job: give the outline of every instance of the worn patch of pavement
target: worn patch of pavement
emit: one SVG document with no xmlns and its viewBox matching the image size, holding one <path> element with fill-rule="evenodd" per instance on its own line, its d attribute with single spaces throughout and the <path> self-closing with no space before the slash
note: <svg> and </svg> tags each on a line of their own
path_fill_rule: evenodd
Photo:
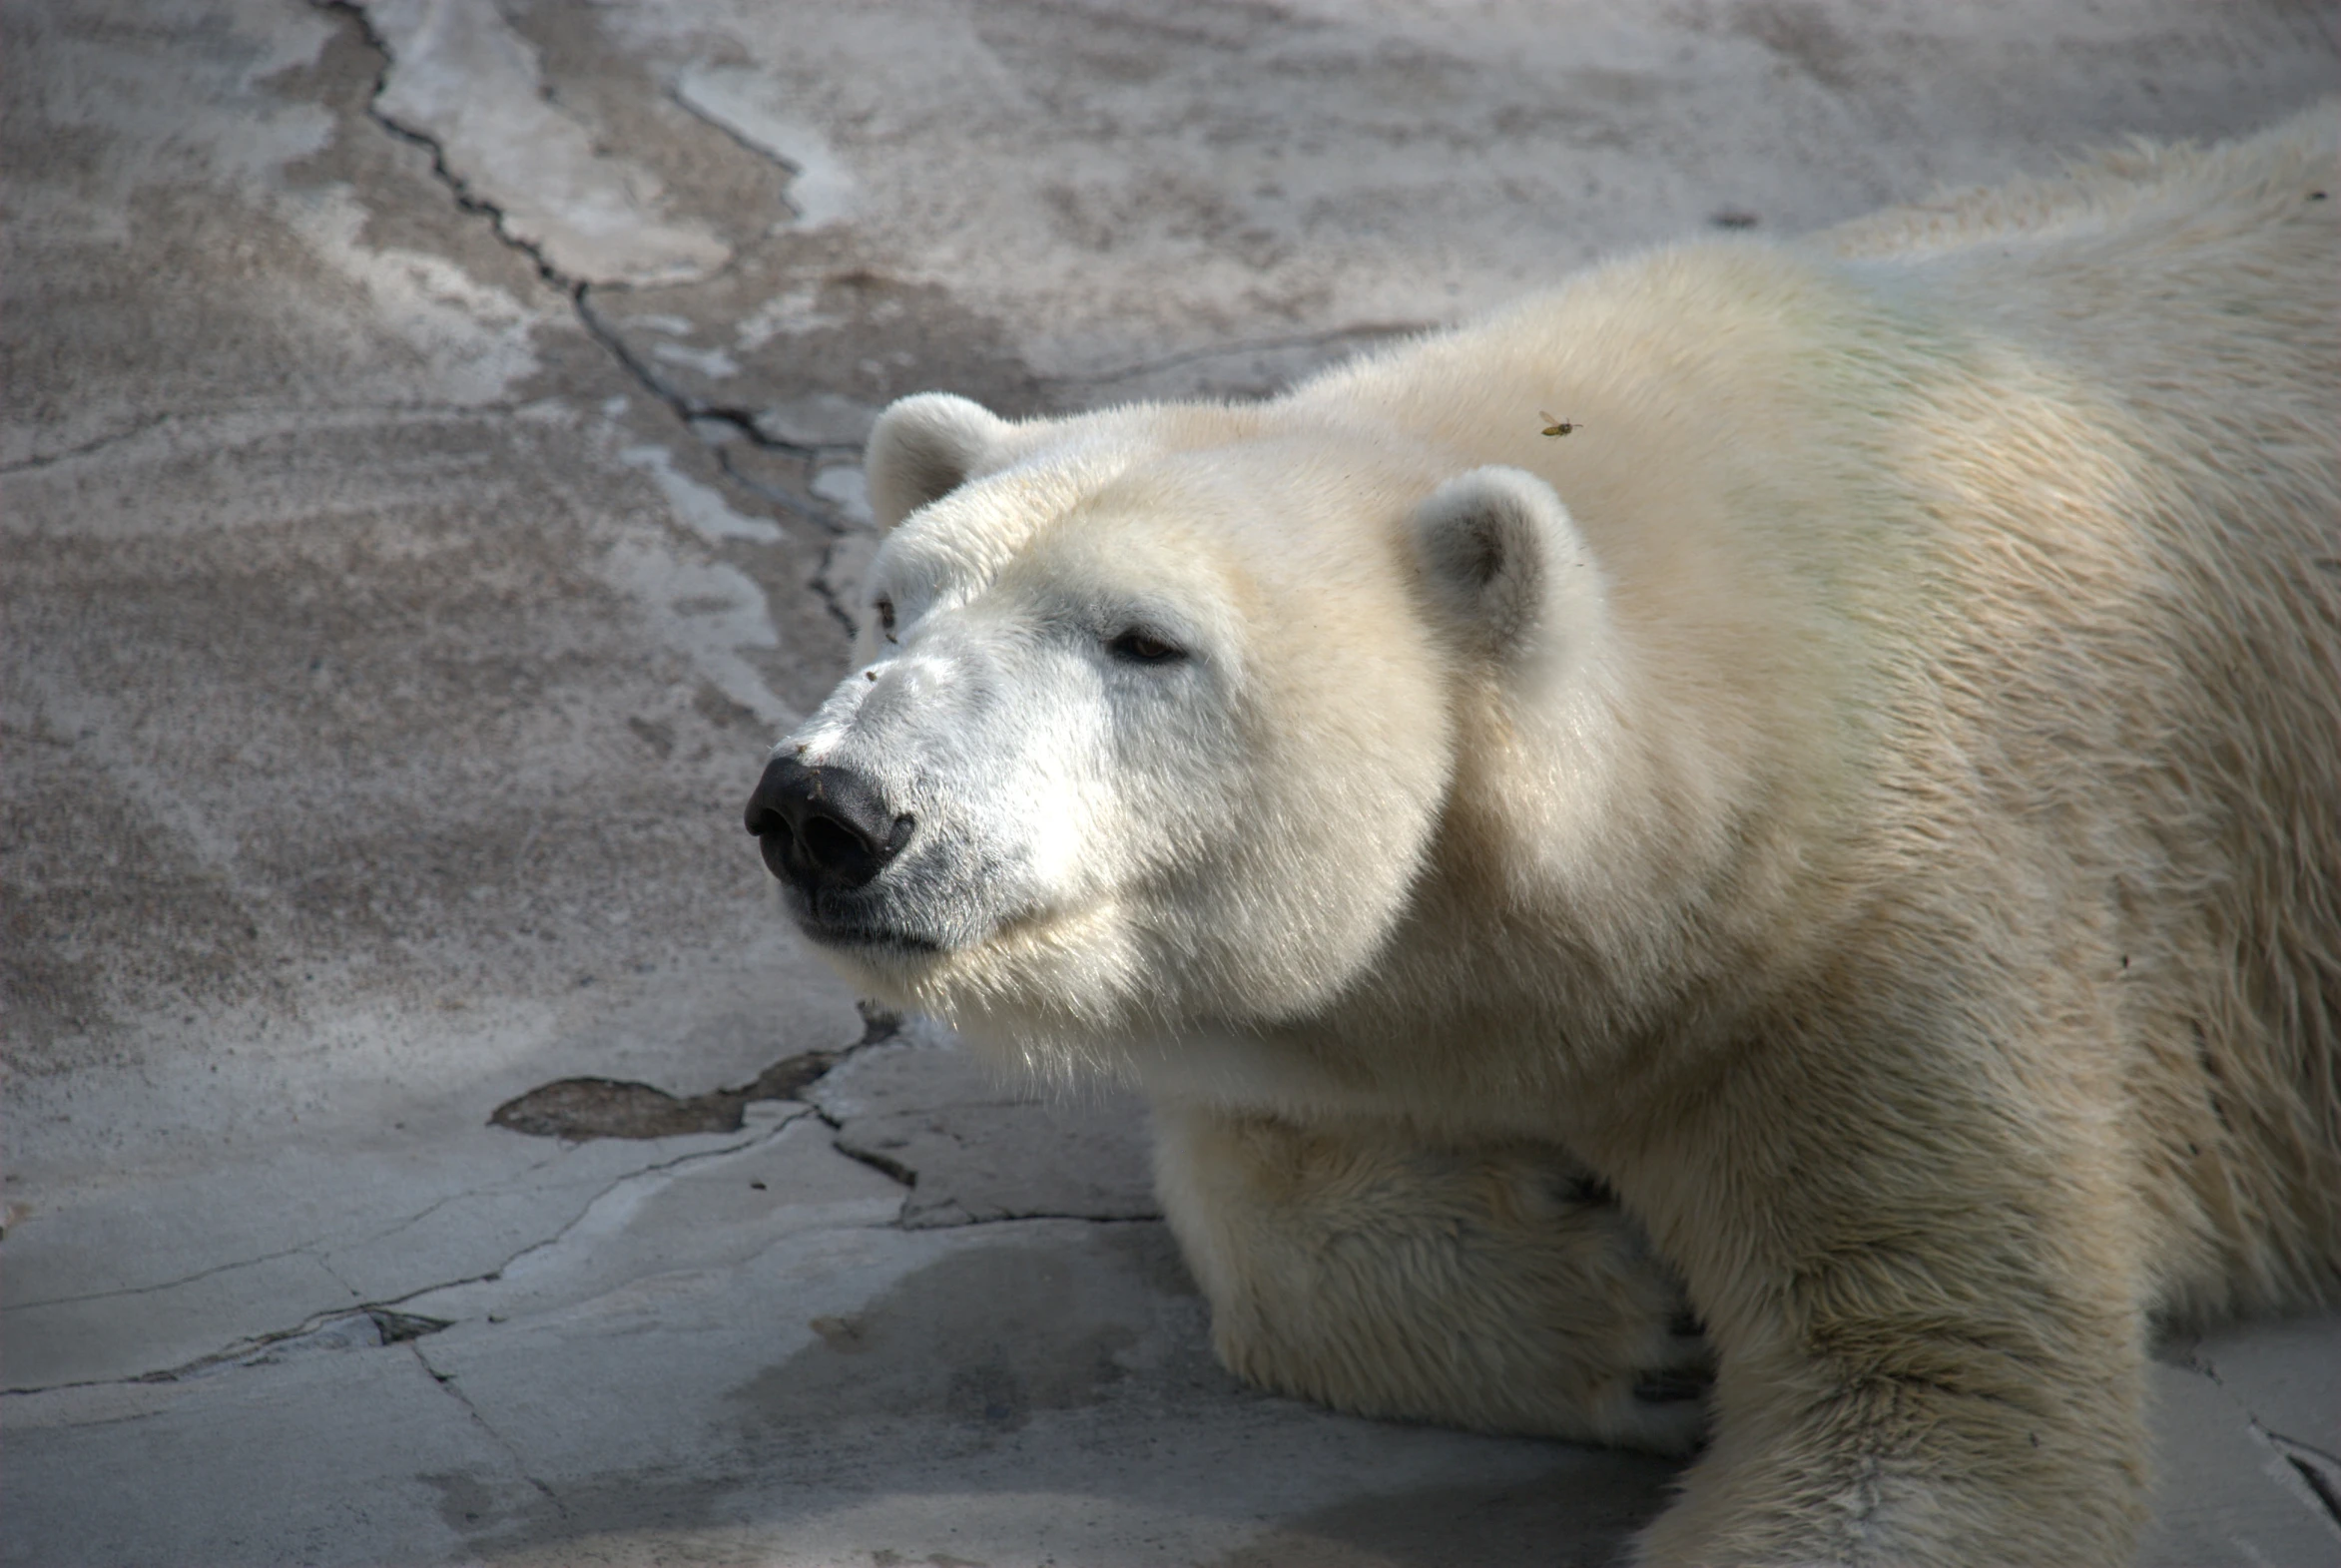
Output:
<svg viewBox="0 0 2341 1568">
<path fill-rule="evenodd" d="M 8 1072 L 0 1282 L 0 1559 L 10 1563 L 1460 1564 L 1604 1561 L 1662 1502 L 1668 1466 L 1617 1453 L 1352 1420 L 1241 1389 L 1209 1359 L 1204 1311 L 1150 1203 L 1141 1111 L 1109 1095 L 1052 1100 L 986 1074 L 931 1024 L 869 1016 L 785 928 L 736 814 L 770 742 L 836 678 L 869 545 L 858 449 L 887 398 L 943 386 L 1021 413 L 1148 395 L 1256 395 L 1359 346 L 1488 306 L 1596 256 L 1716 226 L 1789 233 L 1952 184 L 2040 168 L 2091 137 L 2241 132 L 2331 89 L 2341 29 L 2329 4 L 1688 0 L 1684 4 L 940 0 L 869 5 L 733 0 L 24 0 L 0 9 L 0 505 L 7 655 L 0 681 L 0 951 Z M 2164 1347 L 2156 1563 L 2341 1563 L 2341 1322 L 2231 1328 Z"/>
</svg>

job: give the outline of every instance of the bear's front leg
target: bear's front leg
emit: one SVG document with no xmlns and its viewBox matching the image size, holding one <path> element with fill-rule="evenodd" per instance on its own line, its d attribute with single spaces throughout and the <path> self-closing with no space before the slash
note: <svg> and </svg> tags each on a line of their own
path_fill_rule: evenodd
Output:
<svg viewBox="0 0 2341 1568">
<path fill-rule="evenodd" d="M 1708 1349 L 1679 1285 L 1607 1192 L 1558 1147 L 1517 1142 L 1445 1149 L 1408 1136 L 1397 1125 L 1353 1120 L 1297 1126 L 1272 1118 L 1157 1105 L 1157 1187 L 1171 1225 L 1212 1307 L 1215 1351 L 1236 1374 L 1266 1387 L 1365 1415 L 1421 1419 L 1488 1431 L 1559 1436 L 1677 1455 L 1691 1450 L 1704 1430 Z"/>
<path fill-rule="evenodd" d="M 1643 1124 L 1638 1148 L 1612 1165 L 1620 1191 L 1686 1277 L 1716 1349 L 1715 1432 L 1674 1505 L 1642 1537 L 1639 1560 L 1650 1565 L 2110 1565 L 2128 1562 L 2146 1513 L 2146 1243 L 2122 1132 L 2091 1111 L 2118 1091 L 2073 1080 L 2093 1070 L 2081 1040 L 2029 1053 L 2023 1070 L 1992 1044 L 1930 1041 L 1922 1055 L 1873 1041 L 1842 1050 L 1778 1050 L 1758 1045 L 1730 1073 L 1730 1092 L 1677 1097 Z"/>
</svg>

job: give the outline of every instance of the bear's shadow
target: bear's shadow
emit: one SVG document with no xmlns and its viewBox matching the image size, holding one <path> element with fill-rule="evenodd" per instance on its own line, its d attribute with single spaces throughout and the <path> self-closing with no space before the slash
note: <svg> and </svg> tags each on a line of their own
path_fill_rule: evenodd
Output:
<svg viewBox="0 0 2341 1568">
<path fill-rule="evenodd" d="M 684 1472 L 646 1451 L 642 1468 L 561 1487 L 562 1499 L 516 1498 L 508 1512 L 469 1507 L 451 1518 L 477 1557 L 557 1561 L 563 1544 L 605 1534 L 719 1535 L 787 1550 L 792 1534 L 827 1538 L 840 1515 L 883 1519 L 889 1498 L 943 1495 L 979 1513 L 983 1498 L 1092 1497 L 1148 1513 L 1275 1521 L 1212 1568 L 1462 1568 L 1494 1562 L 1596 1564 L 1619 1559 L 1627 1536 L 1661 1510 L 1675 1465 L 1646 1456 L 1553 1442 L 1493 1438 L 1347 1417 L 1244 1388 L 1211 1358 L 1206 1310 L 1161 1223 L 1136 1222 L 1034 1233 L 967 1246 L 909 1274 L 851 1316 L 813 1318 L 814 1340 L 738 1384 L 702 1434 L 725 1459 Z M 879 1550 L 874 1560 L 922 1561 Z"/>
</svg>

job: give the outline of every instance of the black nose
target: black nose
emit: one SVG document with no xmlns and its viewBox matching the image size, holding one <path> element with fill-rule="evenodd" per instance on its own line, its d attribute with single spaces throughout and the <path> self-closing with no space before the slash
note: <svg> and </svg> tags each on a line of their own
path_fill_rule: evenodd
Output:
<svg viewBox="0 0 2341 1568">
<path fill-rule="evenodd" d="M 764 860 L 774 874 L 810 893 L 823 888 L 857 888 L 871 881 L 908 842 L 915 824 L 909 815 L 890 812 L 875 784 L 864 774 L 842 767 L 808 768 L 791 756 L 770 763 L 746 806 L 746 828 L 759 839 Z"/>
</svg>

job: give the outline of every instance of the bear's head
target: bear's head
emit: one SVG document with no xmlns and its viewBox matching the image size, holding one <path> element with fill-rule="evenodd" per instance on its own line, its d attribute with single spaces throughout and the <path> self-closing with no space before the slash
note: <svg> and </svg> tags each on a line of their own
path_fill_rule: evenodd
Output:
<svg viewBox="0 0 2341 1568">
<path fill-rule="evenodd" d="M 1211 1027 L 1256 1028 L 1316 1012 L 1371 969 L 1406 915 L 1449 812 L 1458 771 L 1458 718 L 1493 692 L 1579 680 L 1602 594 L 1568 514 L 1548 484 L 1516 468 L 1456 469 L 1432 450 L 1385 433 L 1314 424 L 1284 407 L 1138 406 L 1063 420 L 1005 421 L 963 398 L 927 393 L 895 403 L 877 424 L 867 456 L 873 508 L 885 535 L 868 569 L 858 666 L 814 715 L 776 747 L 746 815 L 798 921 L 853 980 L 891 1004 L 935 1014 L 1057 1066 L 1076 1056 L 1110 1065 L 1115 1043 Z"/>
</svg>

